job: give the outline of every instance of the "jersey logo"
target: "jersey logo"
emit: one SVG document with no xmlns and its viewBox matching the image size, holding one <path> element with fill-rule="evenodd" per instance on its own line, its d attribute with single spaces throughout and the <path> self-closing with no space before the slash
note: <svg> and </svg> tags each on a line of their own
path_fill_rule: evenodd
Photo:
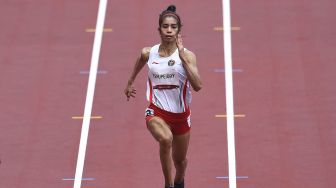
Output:
<svg viewBox="0 0 336 188">
<path fill-rule="evenodd" d="M 154 110 L 153 109 L 147 108 L 145 114 L 146 118 L 148 116 L 154 116 Z"/>
<path fill-rule="evenodd" d="M 152 62 L 152 64 L 160 64 L 157 62 Z"/>
<path fill-rule="evenodd" d="M 175 63 L 175 61 L 171 59 L 171 60 L 168 61 L 168 66 L 173 66 Z"/>
</svg>

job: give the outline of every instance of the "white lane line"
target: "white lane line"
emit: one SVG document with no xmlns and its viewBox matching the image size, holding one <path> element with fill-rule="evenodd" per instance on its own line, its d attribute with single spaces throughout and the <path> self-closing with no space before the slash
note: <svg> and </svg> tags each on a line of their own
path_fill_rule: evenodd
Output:
<svg viewBox="0 0 336 188">
<path fill-rule="evenodd" d="M 100 0 L 99 3 L 98 15 L 97 20 L 95 36 L 94 41 L 92 54 L 90 71 L 86 99 L 84 112 L 84 116 L 82 126 L 77 162 L 75 178 L 74 183 L 74 188 L 81 188 L 81 183 L 84 165 L 85 155 L 86 151 L 87 141 L 89 130 L 90 120 L 94 95 L 95 86 L 98 66 L 101 44 L 103 32 L 103 28 L 105 19 L 107 0 Z"/>
<path fill-rule="evenodd" d="M 85 181 L 93 181 L 96 179 L 94 178 L 83 178 L 80 180 Z M 63 181 L 73 181 L 76 179 L 74 178 L 62 178 Z"/>
<path fill-rule="evenodd" d="M 229 179 L 229 176 L 219 176 L 217 177 L 215 178 L 217 179 Z M 246 176 L 236 176 L 236 179 L 247 179 L 250 177 Z"/>
<path fill-rule="evenodd" d="M 109 72 L 105 70 L 99 70 L 98 69 L 97 74 L 106 74 Z M 88 74 L 91 72 L 87 70 L 82 70 L 78 73 L 83 74 Z"/>
<path fill-rule="evenodd" d="M 231 26 L 230 4 L 230 0 L 222 0 L 223 22 L 224 30 L 223 34 L 224 52 L 225 63 L 224 64 L 225 69 L 226 97 L 226 102 L 227 124 L 227 133 L 228 147 L 229 179 L 229 188 L 236 188 L 236 166 L 235 147 L 234 124 L 234 116 L 233 93 L 233 89 L 232 66 L 232 61 Z"/>
</svg>

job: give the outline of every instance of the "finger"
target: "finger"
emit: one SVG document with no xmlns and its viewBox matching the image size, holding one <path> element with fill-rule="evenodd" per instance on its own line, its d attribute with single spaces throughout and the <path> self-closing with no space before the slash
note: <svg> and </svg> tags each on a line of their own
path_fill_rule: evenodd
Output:
<svg viewBox="0 0 336 188">
<path fill-rule="evenodd" d="M 128 91 L 127 96 L 129 99 L 132 94 L 131 91 Z"/>
<path fill-rule="evenodd" d="M 180 34 L 178 34 L 176 43 L 180 51 L 181 50 L 183 49 L 182 38 Z"/>
</svg>

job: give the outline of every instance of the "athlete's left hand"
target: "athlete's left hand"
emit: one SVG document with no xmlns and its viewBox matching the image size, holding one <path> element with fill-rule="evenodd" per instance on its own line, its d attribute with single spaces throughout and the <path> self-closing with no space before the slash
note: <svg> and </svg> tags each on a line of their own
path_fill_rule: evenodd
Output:
<svg viewBox="0 0 336 188">
<path fill-rule="evenodd" d="M 180 53 L 183 52 L 184 52 L 184 46 L 183 48 L 182 38 L 181 34 L 178 34 L 176 37 L 176 44 Z"/>
</svg>

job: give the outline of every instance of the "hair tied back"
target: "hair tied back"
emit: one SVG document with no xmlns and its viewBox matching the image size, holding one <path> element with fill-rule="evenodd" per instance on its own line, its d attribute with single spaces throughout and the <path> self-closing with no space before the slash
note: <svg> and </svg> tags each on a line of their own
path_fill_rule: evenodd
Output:
<svg viewBox="0 0 336 188">
<path fill-rule="evenodd" d="M 174 5 L 170 5 L 167 9 L 167 11 L 174 12 L 175 14 L 176 10 L 176 6 Z"/>
</svg>

